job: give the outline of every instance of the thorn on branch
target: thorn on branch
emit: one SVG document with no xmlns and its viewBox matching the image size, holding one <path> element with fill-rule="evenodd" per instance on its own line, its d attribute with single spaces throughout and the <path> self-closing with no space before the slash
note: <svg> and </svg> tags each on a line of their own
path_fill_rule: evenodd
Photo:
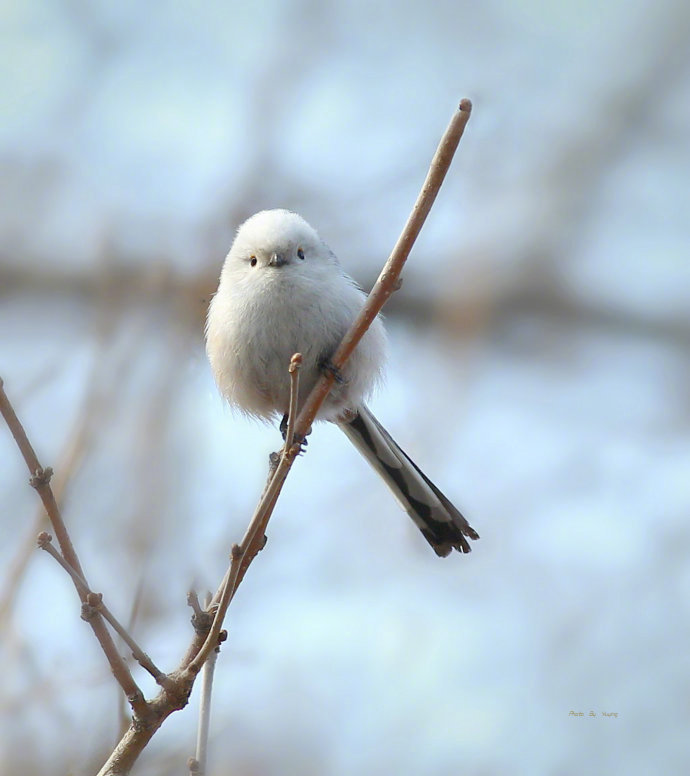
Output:
<svg viewBox="0 0 690 776">
<path fill-rule="evenodd" d="M 53 475 L 53 470 L 50 466 L 45 468 L 39 467 L 35 471 L 29 480 L 30 485 L 37 490 L 44 486 L 48 485 Z"/>
</svg>

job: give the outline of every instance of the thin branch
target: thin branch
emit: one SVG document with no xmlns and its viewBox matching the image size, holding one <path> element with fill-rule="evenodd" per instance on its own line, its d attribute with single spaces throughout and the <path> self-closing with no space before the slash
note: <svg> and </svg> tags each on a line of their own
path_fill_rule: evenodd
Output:
<svg viewBox="0 0 690 776">
<path fill-rule="evenodd" d="M 189 765 L 190 774 L 197 776 L 205 776 L 207 765 L 208 744 L 210 724 L 211 703 L 214 673 L 219 651 L 218 645 L 211 653 L 203 666 L 201 678 L 201 686 L 199 706 L 199 717 L 195 758 L 190 758 Z M 208 594 L 206 604 L 207 608 L 211 602 L 211 595 Z"/>
<path fill-rule="evenodd" d="M 299 390 L 299 371 L 302 364 L 302 354 L 296 353 L 292 356 L 289 368 L 290 382 L 290 393 L 287 428 L 284 446 L 286 450 L 294 444 L 294 431 L 297 413 Z"/>
<path fill-rule="evenodd" d="M 185 668 L 188 675 L 192 677 L 199 673 L 209 655 L 218 645 L 223 620 L 235 589 L 240 568 L 243 551 L 239 545 L 235 544 L 232 548 L 230 568 L 224 579 L 220 589 L 220 596 L 211 626 L 201 647 Z"/>
<path fill-rule="evenodd" d="M 444 180 L 471 113 L 471 102 L 467 99 L 462 99 L 447 128 L 432 159 L 428 173 L 408 220 L 389 258 L 385 264 L 360 313 L 348 331 L 331 359 L 334 369 L 323 374 L 308 397 L 297 420 L 296 433 L 304 435 L 311 426 L 335 379 L 334 374 L 343 367 L 349 357 L 390 296 L 399 288 L 399 278 L 404 265 L 427 217 Z"/>
<path fill-rule="evenodd" d="M 202 671 L 200 701 L 200 715 L 196 755 L 196 759 L 199 765 L 199 776 L 205 776 L 206 772 L 210 722 L 211 702 L 214 673 L 219 651 L 217 646 L 211 653 L 205 663 Z"/>
<path fill-rule="evenodd" d="M 268 482 L 243 539 L 240 545 L 235 544 L 232 549 L 230 567 L 216 596 L 212 602 L 216 607 L 214 621 L 202 647 L 189 663 L 187 669 L 192 673 L 198 673 L 205 661 L 211 654 L 216 645 L 227 609 L 247 569 L 264 544 L 265 529 L 271 516 L 284 479 L 301 447 L 293 442 L 299 394 L 299 372 L 302 362 L 302 355 L 296 352 L 291 359 L 288 370 L 290 381 L 290 393 L 288 419 L 285 440 L 277 467 L 271 469 Z M 285 472 L 281 480 L 277 474 Z"/>
<path fill-rule="evenodd" d="M 113 350 L 111 340 L 115 322 L 113 306 L 118 303 L 110 292 L 110 285 L 102 275 L 97 275 L 95 292 L 97 297 L 95 308 L 97 312 L 89 328 L 94 334 L 93 353 L 83 399 L 70 434 L 58 458 L 59 462 L 51 485 L 57 504 L 61 507 L 68 483 L 78 470 L 93 440 L 94 418 L 102 419 L 104 405 L 108 404 L 106 394 L 116 383 L 115 374 L 122 384 L 124 374 L 131 361 L 122 363 L 123 358 L 104 358 L 105 350 Z M 33 523 L 27 530 L 25 537 L 9 569 L 0 598 L 0 633 L 6 630 L 4 625 L 11 612 L 11 607 L 22 577 L 35 550 L 35 536 L 49 524 L 43 505 L 38 503 Z M 37 385 L 43 384 L 48 376 L 43 372 L 33 379 L 29 392 Z M 22 399 L 26 401 L 27 389 L 25 386 L 21 393 Z"/>
<path fill-rule="evenodd" d="M 132 634 L 134 630 L 139 614 L 144 592 L 145 570 L 142 569 L 139 577 L 126 627 L 127 633 Z M 117 735 L 115 740 L 118 742 L 131 723 L 131 716 L 128 712 L 126 706 L 126 700 L 121 692 L 117 692 L 118 719 L 119 723 Z M 158 682 L 162 687 L 165 682 Z"/>
<path fill-rule="evenodd" d="M 50 485 L 51 469 L 42 467 L 20 421 L 17 416 L 5 392 L 2 378 L 0 378 L 0 410 L 22 454 L 31 474 L 30 483 L 39 493 L 60 546 L 63 558 L 84 581 L 84 574 L 73 546 Z M 149 708 L 126 663 L 121 656 L 102 618 L 95 613 L 88 621 L 109 663 L 114 676 L 122 688 L 135 713 L 144 720 L 148 716 Z M 82 603 L 86 603 L 86 595 L 75 582 Z"/>
<path fill-rule="evenodd" d="M 161 685 L 165 684 L 166 676 L 153 662 L 149 656 L 142 650 L 124 626 L 121 625 L 103 601 L 102 594 L 92 591 L 84 579 L 67 562 L 53 545 L 51 536 L 46 532 L 40 532 L 37 542 L 38 546 L 49 554 L 57 561 L 70 576 L 84 600 L 83 609 L 83 618 L 88 619 L 94 609 L 103 616 L 130 649 L 135 660 Z"/>
</svg>

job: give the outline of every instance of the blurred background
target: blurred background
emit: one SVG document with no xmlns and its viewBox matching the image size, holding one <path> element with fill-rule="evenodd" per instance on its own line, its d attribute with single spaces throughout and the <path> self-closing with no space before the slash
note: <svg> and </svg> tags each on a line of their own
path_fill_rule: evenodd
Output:
<svg viewBox="0 0 690 776">
<path fill-rule="evenodd" d="M 209 773 L 254 775 L 455 774 L 688 774 L 690 599 L 690 261 L 690 5 L 679 0 L 424 2 L 118 2 L 5 0 L 0 28 L 0 374 L 42 462 L 55 468 L 55 486 L 89 580 L 164 670 L 175 667 L 191 637 L 186 591 L 215 589 L 263 487 L 268 453 L 279 446 L 278 430 L 232 415 L 216 394 L 204 352 L 203 327 L 208 302 L 237 224 L 259 208 L 288 207 L 308 218 L 363 287 L 370 287 L 408 216 L 434 150 L 460 98 L 471 97 L 475 109 L 454 164 L 405 271 L 404 285 L 385 310 L 391 345 L 387 381 L 371 405 L 394 436 L 463 510 L 482 537 L 470 556 L 439 559 L 338 430 L 318 425 L 290 477 L 269 528 L 269 539 L 228 613 L 229 637 L 217 666 Z M 6 429 L 0 432 L 0 657 L 0 758 L 8 774 L 95 773 L 118 739 L 119 695 L 63 570 L 33 546 L 43 518 L 18 452 Z M 136 774 L 181 774 L 194 747 L 198 693 L 187 708 L 169 719 L 140 759 Z M 147 694 L 155 687 L 137 670 Z"/>
</svg>

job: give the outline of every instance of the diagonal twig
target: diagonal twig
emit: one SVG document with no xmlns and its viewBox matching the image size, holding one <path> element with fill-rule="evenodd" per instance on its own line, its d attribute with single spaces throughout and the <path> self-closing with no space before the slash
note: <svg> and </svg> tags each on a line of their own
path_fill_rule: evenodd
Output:
<svg viewBox="0 0 690 776">
<path fill-rule="evenodd" d="M 189 759 L 188 764 L 190 776 L 205 776 L 207 767 L 208 744 L 210 724 L 211 700 L 215 667 L 220 649 L 218 645 L 211 652 L 202 669 L 198 727 L 195 756 Z M 210 606 L 212 596 L 208 593 L 206 603 L 206 608 Z M 196 604 L 198 605 L 198 598 Z"/>
<path fill-rule="evenodd" d="M 434 202 L 447 173 L 471 113 L 471 101 L 463 98 L 439 144 L 420 192 L 401 234 L 382 270 L 362 309 L 331 358 L 334 369 L 324 373 L 312 390 L 297 420 L 296 433 L 304 435 L 310 427 L 335 380 L 335 375 L 343 366 L 388 299 L 399 286 L 399 276 Z"/>
<path fill-rule="evenodd" d="M 231 554 L 231 565 L 213 602 L 216 607 L 214 619 L 203 646 L 188 664 L 187 670 L 193 674 L 197 673 L 217 645 L 218 639 L 227 609 L 248 567 L 256 555 L 263 548 L 265 531 L 279 493 L 279 472 L 286 475 L 301 447 L 293 442 L 296 414 L 298 405 L 299 371 L 302 361 L 302 354 L 296 353 L 292 356 L 288 371 L 290 379 L 290 397 L 286 436 L 277 467 L 272 469 L 267 486 L 240 545 L 234 544 Z"/>
<path fill-rule="evenodd" d="M 39 494 L 59 543 L 63 558 L 84 581 L 84 574 L 50 485 L 51 469 L 42 467 L 21 423 L 18 418 L 7 396 L 2 379 L 0 377 L 0 411 L 22 454 L 31 474 L 30 482 Z M 109 663 L 114 676 L 122 688 L 136 715 L 143 719 L 148 716 L 149 708 L 125 661 L 120 654 L 102 618 L 98 615 L 87 619 Z M 75 582 L 82 603 L 86 603 L 86 595 Z"/>
<path fill-rule="evenodd" d="M 290 378 L 290 392 L 287 429 L 284 446 L 285 450 L 289 449 L 294 443 L 294 432 L 297 413 L 299 390 L 299 372 L 302 362 L 302 354 L 296 353 L 292 356 L 288 371 Z"/>
<path fill-rule="evenodd" d="M 103 601 L 102 594 L 93 592 L 83 578 L 62 556 L 52 543 L 52 537 L 46 532 L 40 532 L 37 541 L 38 546 L 49 554 L 57 561 L 70 576 L 78 590 L 84 598 L 82 618 L 88 620 L 94 612 L 100 613 L 131 650 L 132 655 L 143 668 L 161 685 L 165 685 L 166 674 L 158 669 L 151 659 L 139 646 L 127 630 L 118 621 Z"/>
</svg>

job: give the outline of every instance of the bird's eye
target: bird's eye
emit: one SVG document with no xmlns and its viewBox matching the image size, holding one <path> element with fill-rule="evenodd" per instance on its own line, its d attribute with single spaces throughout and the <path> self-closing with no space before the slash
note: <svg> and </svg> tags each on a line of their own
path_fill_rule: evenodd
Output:
<svg viewBox="0 0 690 776">
<path fill-rule="evenodd" d="M 257 258 L 255 256 L 251 256 L 250 260 L 250 264 L 252 267 L 256 266 L 257 262 Z"/>
<path fill-rule="evenodd" d="M 303 250 L 302 248 L 298 248 L 297 253 L 299 259 L 303 260 L 305 259 L 305 255 Z"/>
</svg>

